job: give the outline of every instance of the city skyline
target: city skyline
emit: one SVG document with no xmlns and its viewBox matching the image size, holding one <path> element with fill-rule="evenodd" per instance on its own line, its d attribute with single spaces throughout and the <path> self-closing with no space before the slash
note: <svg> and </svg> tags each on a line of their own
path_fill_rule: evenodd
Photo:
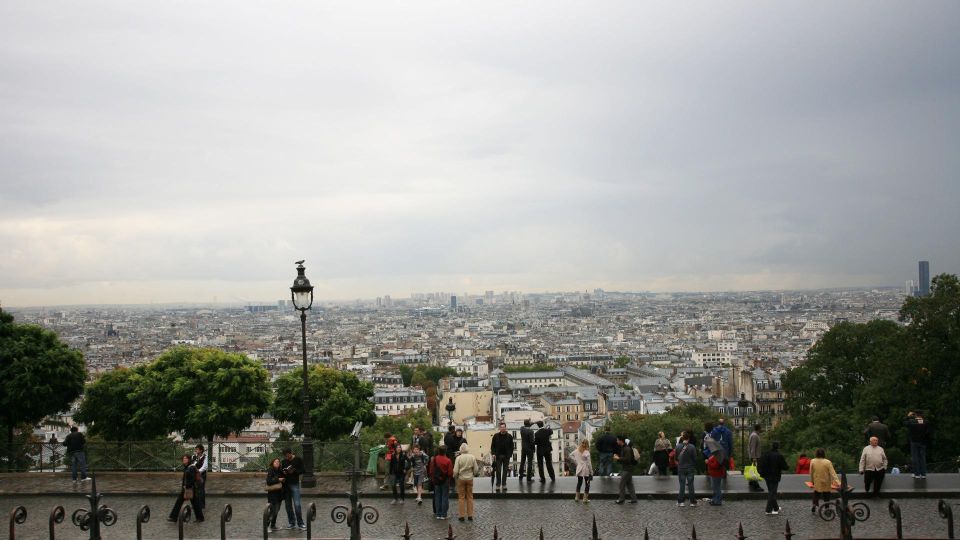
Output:
<svg viewBox="0 0 960 540">
<path fill-rule="evenodd" d="M 347 300 L 424 291 L 725 291 L 897 286 L 917 277 L 917 260 L 931 260 L 931 275 L 960 272 L 960 252 L 953 231 L 960 230 L 959 154 L 960 83 L 955 70 L 960 43 L 960 3 L 874 6 L 742 3 L 675 6 L 622 2 L 593 6 L 489 2 L 481 5 L 416 4 L 375 6 L 294 4 L 272 9 L 217 3 L 175 6 L 3 4 L 0 13 L 0 293 L 2 306 L 269 301 L 284 298 L 295 273 L 293 260 L 304 259 L 318 299 Z"/>
</svg>

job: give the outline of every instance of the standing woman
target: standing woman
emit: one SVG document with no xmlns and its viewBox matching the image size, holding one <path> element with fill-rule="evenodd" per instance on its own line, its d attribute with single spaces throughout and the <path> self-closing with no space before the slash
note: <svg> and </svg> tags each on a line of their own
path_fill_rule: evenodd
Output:
<svg viewBox="0 0 960 540">
<path fill-rule="evenodd" d="M 658 434 L 658 438 L 655 442 L 653 454 L 653 459 L 657 469 L 658 476 L 666 476 L 669 472 L 669 454 L 673 447 L 670 440 L 666 438 L 664 432 L 660 431 Z"/>
<path fill-rule="evenodd" d="M 571 455 L 576 468 L 575 471 L 577 478 L 575 501 L 579 501 L 581 485 L 584 485 L 583 502 L 588 504 L 589 500 L 590 485 L 592 480 L 592 469 L 590 449 L 590 441 L 587 439 L 582 439 L 578 447 Z"/>
<path fill-rule="evenodd" d="M 168 521 L 177 521 L 182 505 L 185 501 L 189 501 L 192 507 L 196 522 L 204 522 L 204 516 L 194 492 L 196 484 L 195 478 L 197 473 L 197 469 L 191 462 L 191 456 L 187 454 L 182 456 L 182 462 L 184 469 L 181 481 L 181 489 L 175 504 L 168 517 Z"/>
<path fill-rule="evenodd" d="M 821 496 L 825 502 L 830 501 L 830 493 L 834 485 L 839 485 L 840 481 L 834 468 L 832 462 L 825 457 L 825 450 L 822 448 L 818 448 L 815 453 L 815 457 L 810 463 L 810 476 L 814 491 L 813 496 L 813 501 L 812 512 L 816 512 Z"/>
<path fill-rule="evenodd" d="M 277 531 L 276 521 L 281 502 L 283 502 L 285 495 L 284 474 L 281 466 L 281 462 L 280 458 L 274 458 L 268 468 L 266 480 L 267 498 L 270 508 L 270 525 L 271 531 Z"/>
</svg>

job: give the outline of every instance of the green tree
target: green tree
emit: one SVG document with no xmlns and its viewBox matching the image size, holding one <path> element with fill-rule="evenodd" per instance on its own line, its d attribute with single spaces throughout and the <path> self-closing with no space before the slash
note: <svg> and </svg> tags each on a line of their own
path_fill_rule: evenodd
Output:
<svg viewBox="0 0 960 540">
<path fill-rule="evenodd" d="M 623 368 L 627 366 L 630 362 L 630 358 L 626 356 L 621 356 L 615 359 L 614 364 L 616 368 Z"/>
<path fill-rule="evenodd" d="M 662 414 L 652 415 L 631 414 L 625 415 L 615 414 L 610 416 L 607 424 L 611 429 L 611 434 L 624 436 L 630 440 L 641 455 L 638 470 L 645 470 L 652 463 L 653 447 L 660 431 L 664 432 L 666 437 L 672 441 L 683 431 L 688 430 L 697 435 L 702 434 L 704 422 L 716 422 L 718 414 L 715 410 L 700 404 L 682 404 Z M 598 431 L 594 436 L 594 444 L 602 433 Z M 596 463 L 597 456 L 593 456 Z"/>
<path fill-rule="evenodd" d="M 332 440 L 350 432 L 357 421 L 362 421 L 366 425 L 372 425 L 376 420 L 373 403 L 370 399 L 373 395 L 373 387 L 371 383 L 359 380 L 355 374 L 315 365 L 308 373 L 310 413 L 313 438 L 319 441 Z M 298 370 L 293 370 L 277 378 L 274 383 L 275 396 L 271 411 L 274 417 L 281 422 L 288 421 L 293 423 L 293 434 L 302 435 L 302 390 L 303 384 L 302 373 Z"/>
<path fill-rule="evenodd" d="M 101 376 L 87 387 L 87 393 L 80 407 L 80 419 L 91 426 L 91 433 L 112 440 L 145 440 L 161 438 L 173 431 L 181 431 L 186 438 L 212 440 L 214 436 L 224 437 L 249 427 L 253 418 L 266 412 L 270 404 L 271 392 L 268 372 L 257 362 L 239 354 L 210 349 L 175 347 L 166 351 L 153 361 L 130 369 L 119 369 Z"/>
<path fill-rule="evenodd" d="M 506 373 L 521 373 L 545 371 L 554 371 L 558 369 L 555 365 L 546 363 L 537 363 L 535 364 L 511 366 L 505 366 L 502 370 Z"/>
<path fill-rule="evenodd" d="M 87 384 L 81 404 L 74 418 L 87 426 L 90 437 L 99 437 L 107 441 L 118 441 L 151 439 L 164 435 L 164 432 L 154 433 L 144 433 L 141 425 L 132 422 L 136 406 L 132 398 L 136 391 L 139 377 L 135 370 L 122 367 L 100 375 L 93 381 Z"/>
<path fill-rule="evenodd" d="M 864 324 L 842 323 L 831 329 L 809 351 L 806 362 L 787 373 L 782 380 L 787 395 L 785 410 L 791 415 L 770 435 L 781 440 L 788 452 L 810 451 L 823 446 L 834 459 L 851 464 L 865 443 L 862 432 L 870 417 L 876 415 L 891 427 L 895 439 L 886 449 L 892 463 L 906 462 L 907 438 L 902 422 L 909 410 L 923 409 L 934 428 L 934 441 L 930 448 L 931 462 L 955 460 L 960 442 L 960 416 L 954 404 L 960 389 L 960 323 L 960 284 L 954 275 L 941 275 L 934 278 L 930 296 L 907 298 L 900 312 L 901 327 L 889 321 L 873 321 Z"/>
<path fill-rule="evenodd" d="M 0 310 L 0 423 L 6 431 L 6 443 L 8 450 L 6 467 L 10 467 L 15 452 L 14 443 L 14 432 L 17 427 L 38 422 L 48 415 L 66 410 L 82 391 L 86 375 L 86 366 L 81 352 L 71 349 L 57 337 L 55 333 L 35 325 L 16 324 L 12 315 Z"/>
</svg>

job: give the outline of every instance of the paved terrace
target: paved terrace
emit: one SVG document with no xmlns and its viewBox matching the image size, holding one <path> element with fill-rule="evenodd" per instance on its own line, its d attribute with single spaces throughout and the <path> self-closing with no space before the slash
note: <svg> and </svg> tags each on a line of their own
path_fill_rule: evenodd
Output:
<svg viewBox="0 0 960 540">
<path fill-rule="evenodd" d="M 404 505 L 391 505 L 389 492 L 380 491 L 372 478 L 363 480 L 361 501 L 380 510 L 379 522 L 361 527 L 365 538 L 398 538 L 408 522 L 416 540 L 445 538 L 450 524 L 458 540 L 491 539 L 495 524 L 502 539 L 535 539 L 541 526 L 547 539 L 590 539 L 591 519 L 596 516 L 602 539 L 641 539 L 645 527 L 653 538 L 674 539 L 689 538 L 692 526 L 696 526 L 699 538 L 735 538 L 740 521 L 746 535 L 756 540 L 782 538 L 787 519 L 798 539 L 838 537 L 838 521 L 825 522 L 810 513 L 809 490 L 803 485 L 804 477 L 788 475 L 782 483 L 782 512 L 778 517 L 763 514 L 765 494 L 750 493 L 741 477 L 730 477 L 724 506 L 676 507 L 676 477 L 660 480 L 649 477 L 635 477 L 640 504 L 613 505 L 618 479 L 595 478 L 591 504 L 573 503 L 575 478 L 560 478 L 554 483 L 510 481 L 507 494 L 493 494 L 488 478 L 477 479 L 476 522 L 438 521 L 432 518 L 429 500 L 419 507 L 410 495 Z M 165 521 L 175 497 L 180 475 L 172 473 L 100 473 L 96 486 L 105 494 L 102 502 L 120 514 L 118 524 L 103 530 L 105 540 L 135 538 L 135 516 L 141 505 L 150 505 L 153 518 L 144 525 L 144 538 L 168 539 L 177 537 L 177 525 Z M 88 538 L 68 521 L 74 509 L 88 507 L 83 493 L 91 487 L 88 481 L 75 490 L 68 475 L 44 473 L 0 474 L 0 511 L 7 513 L 18 504 L 28 508 L 28 520 L 17 528 L 17 539 L 48 539 L 47 518 L 53 506 L 64 505 L 68 520 L 56 526 L 57 538 L 72 539 Z M 262 538 L 260 521 L 265 501 L 262 475 L 247 473 L 215 473 L 210 475 L 206 522 L 185 524 L 185 538 L 219 538 L 219 513 L 227 502 L 233 507 L 233 519 L 227 526 L 228 539 Z M 946 538 L 946 522 L 937 515 L 937 499 L 946 498 L 960 517 L 960 477 L 955 474 L 930 475 L 925 481 L 902 475 L 886 478 L 884 495 L 898 499 L 902 510 L 906 538 Z M 348 537 L 347 527 L 330 521 L 330 512 L 336 504 L 346 504 L 349 481 L 345 476 L 321 476 L 318 488 L 305 490 L 304 505 L 315 503 L 317 508 L 313 537 Z M 854 527 L 855 538 L 895 538 L 895 522 L 887 515 L 887 498 L 865 501 L 871 509 L 871 519 Z M 271 534 L 270 538 L 306 538 L 306 532 L 284 530 Z M 705 477 L 697 477 L 696 486 L 700 498 L 707 494 Z M 850 477 L 856 499 L 862 491 L 861 478 Z M 452 500 L 451 517 L 456 517 L 456 500 Z M 284 522 L 285 512 L 281 509 L 278 523 Z"/>
</svg>

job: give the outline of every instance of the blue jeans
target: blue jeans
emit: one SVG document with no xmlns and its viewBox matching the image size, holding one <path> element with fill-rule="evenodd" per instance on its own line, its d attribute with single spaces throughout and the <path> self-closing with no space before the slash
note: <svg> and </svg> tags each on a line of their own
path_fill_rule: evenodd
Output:
<svg viewBox="0 0 960 540">
<path fill-rule="evenodd" d="M 433 499 L 434 511 L 436 517 L 447 517 L 449 506 L 449 482 L 442 482 L 441 484 L 434 486 Z"/>
<path fill-rule="evenodd" d="M 722 504 L 723 495 L 722 488 L 722 477 L 710 477 L 710 481 L 713 493 L 711 501 L 714 505 Z"/>
<path fill-rule="evenodd" d="M 285 508 L 288 520 L 288 523 L 291 527 L 296 526 L 304 526 L 304 521 L 302 516 L 301 497 L 301 488 L 299 484 L 287 484 L 287 487 L 289 494 L 285 501 Z M 294 521 L 294 511 L 296 518 L 296 524 Z"/>
<path fill-rule="evenodd" d="M 916 475 L 926 476 L 927 472 L 926 453 L 926 444 L 917 442 L 910 442 L 911 456 L 911 466 L 913 470 L 913 474 Z"/>
<path fill-rule="evenodd" d="M 599 476 L 610 476 L 613 470 L 612 458 L 613 454 L 609 452 L 600 452 L 599 455 L 599 464 L 597 474 Z"/>
<path fill-rule="evenodd" d="M 678 502 L 683 502 L 685 497 L 685 491 L 689 493 L 689 499 L 691 503 L 695 503 L 696 497 L 694 487 L 694 481 L 695 471 L 678 470 L 679 488 Z"/>
<path fill-rule="evenodd" d="M 87 476 L 87 469 L 85 453 L 84 451 L 78 451 L 71 453 L 72 471 L 72 480 L 76 481 L 78 478 L 78 467 L 80 470 L 80 479 L 85 479 Z"/>
</svg>

